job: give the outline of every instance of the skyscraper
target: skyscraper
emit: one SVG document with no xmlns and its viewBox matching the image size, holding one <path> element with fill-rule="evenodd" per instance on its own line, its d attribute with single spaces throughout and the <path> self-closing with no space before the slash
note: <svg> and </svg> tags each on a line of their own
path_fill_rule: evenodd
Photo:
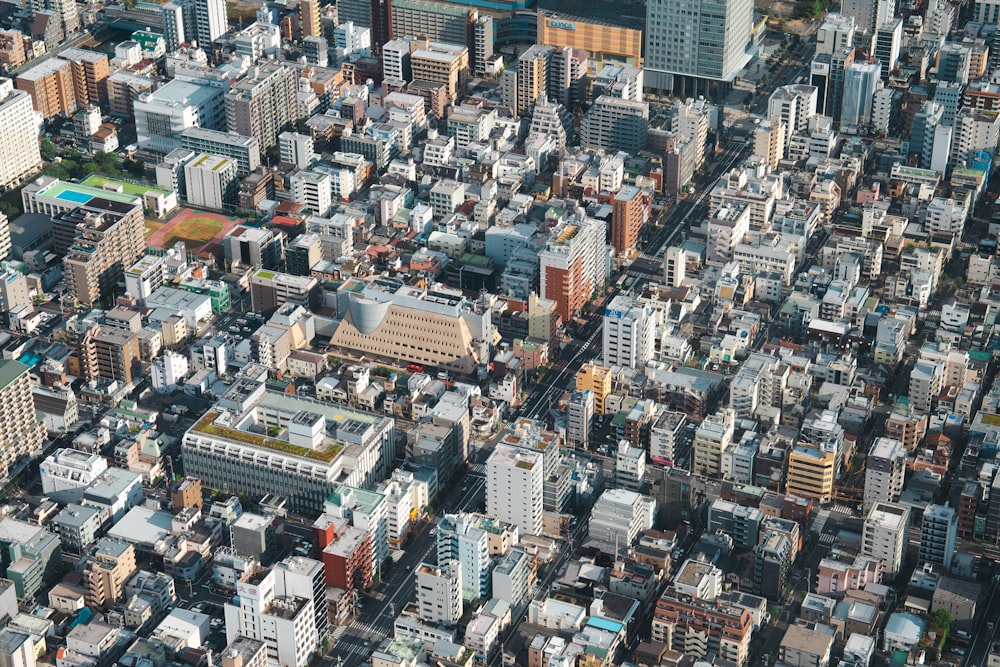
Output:
<svg viewBox="0 0 1000 667">
<path fill-rule="evenodd" d="M 842 0 L 840 14 L 854 18 L 859 31 L 870 34 L 879 26 L 895 16 L 897 0 Z"/>
<path fill-rule="evenodd" d="M 880 25 L 876 33 L 874 48 L 874 56 L 881 64 L 881 77 L 884 81 L 888 81 L 889 74 L 894 70 L 898 62 L 902 40 L 902 18 L 894 18 L 889 21 Z"/>
<path fill-rule="evenodd" d="M 320 23 L 320 11 L 319 0 L 299 0 L 299 17 L 301 36 L 303 38 L 311 36 L 317 37 L 322 35 L 322 29 Z"/>
<path fill-rule="evenodd" d="M 281 64 L 268 62 L 256 67 L 246 76 L 231 87 L 226 97 L 226 113 L 228 129 L 242 135 L 256 138 L 261 149 L 265 151 L 278 143 L 278 135 L 298 117 L 297 93 L 296 89 L 297 79 L 296 70 Z"/>
<path fill-rule="evenodd" d="M 5 445 L 0 450 L 0 476 L 6 476 L 10 468 L 22 459 L 40 454 L 46 433 L 44 425 L 36 416 L 28 367 L 14 360 L 0 360 L 0 441 Z"/>
<path fill-rule="evenodd" d="M 26 92 L 15 89 L 12 79 L 1 79 L 0 84 L 0 187 L 6 187 L 33 173 L 40 167 L 42 162 L 39 150 L 38 131 L 31 96 Z"/>
<path fill-rule="evenodd" d="M 870 122 L 873 95 L 877 88 L 881 71 L 881 66 L 879 61 L 873 62 L 856 62 L 846 68 L 840 119 L 841 125 L 864 125 Z"/>
<path fill-rule="evenodd" d="M 195 8 L 196 34 L 199 46 L 210 56 L 213 42 L 228 32 L 228 21 L 227 8 L 225 0 L 195 0 L 194 4 Z"/>
<path fill-rule="evenodd" d="M 612 245 L 617 253 L 623 255 L 630 253 L 636 248 L 645 218 L 646 207 L 643 194 L 639 187 L 632 186 L 625 186 L 612 196 Z"/>
<path fill-rule="evenodd" d="M 749 59 L 753 22 L 753 0 L 648 0 L 645 35 L 646 85 L 651 88 L 672 90 L 683 95 L 692 95 L 727 88 Z"/>
</svg>

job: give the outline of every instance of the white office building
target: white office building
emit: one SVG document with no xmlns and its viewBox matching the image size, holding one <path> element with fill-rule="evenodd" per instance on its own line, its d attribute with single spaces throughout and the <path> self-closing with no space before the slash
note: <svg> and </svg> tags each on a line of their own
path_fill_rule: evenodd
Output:
<svg viewBox="0 0 1000 667">
<path fill-rule="evenodd" d="M 277 577 L 274 570 L 257 569 L 247 572 L 237 583 L 235 597 L 224 605 L 227 643 L 231 644 L 240 636 L 264 642 L 269 664 L 278 664 L 290 667 L 307 667 L 313 654 L 319 646 L 313 597 L 280 595 L 277 590 Z"/>
<path fill-rule="evenodd" d="M 287 131 L 279 134 L 279 150 L 281 163 L 291 164 L 300 169 L 307 169 L 315 156 L 313 140 L 311 136 Z"/>
<path fill-rule="evenodd" d="M 13 79 L 2 79 L 0 83 L 0 187 L 5 188 L 36 172 L 40 168 L 42 160 L 39 149 L 39 123 L 33 108 L 31 97 L 27 92 L 15 89 Z"/>
<path fill-rule="evenodd" d="M 522 533 L 540 535 L 542 530 L 544 466 L 542 454 L 526 450 L 506 443 L 499 443 L 487 462 L 487 479 L 486 498 L 487 514 L 501 521 L 516 525 Z"/>
<path fill-rule="evenodd" d="M 900 504 L 884 502 L 876 502 L 869 511 L 863 526 L 861 555 L 877 559 L 882 562 L 887 575 L 893 576 L 900 571 L 905 557 L 910 515 L 910 508 Z"/>
<path fill-rule="evenodd" d="M 461 619 L 464 608 L 462 593 L 462 576 L 461 569 L 449 563 L 437 567 L 422 563 L 416 571 L 416 592 L 418 617 L 428 623 L 454 625 Z"/>
<path fill-rule="evenodd" d="M 57 500 L 68 491 L 72 495 L 81 496 L 84 489 L 96 480 L 108 467 L 107 460 L 98 454 L 92 454 L 73 449 L 58 449 L 40 464 L 41 485 L 43 494 Z"/>
<path fill-rule="evenodd" d="M 301 170 L 295 172 L 290 178 L 292 193 L 292 199 L 308 208 L 314 215 L 326 216 L 330 211 L 332 203 L 332 193 L 331 178 L 329 174 L 312 171 Z"/>
<path fill-rule="evenodd" d="M 621 554 L 625 552 L 641 532 L 652 529 L 656 513 L 656 502 L 652 497 L 622 489 L 608 489 L 603 492 L 593 508 L 589 521 L 588 530 L 589 540 L 606 553 Z"/>
<path fill-rule="evenodd" d="M 171 391 L 187 377 L 189 370 L 188 358 L 183 355 L 168 351 L 151 364 L 151 382 L 154 389 L 161 392 Z"/>
<path fill-rule="evenodd" d="M 886 437 L 879 437 L 873 442 L 866 460 L 864 498 L 864 505 L 866 512 L 878 502 L 898 502 L 902 492 L 905 473 L 906 451 L 902 443 L 898 440 Z"/>
<path fill-rule="evenodd" d="M 219 129 L 225 122 L 224 89 L 175 79 L 154 91 L 141 93 L 134 103 L 134 115 L 136 124 L 137 142 L 141 148 L 165 154 L 181 146 L 181 133 L 188 128 L 197 127 Z"/>
<path fill-rule="evenodd" d="M 187 202 L 191 205 L 218 210 L 222 210 L 234 203 L 238 178 L 236 161 L 221 156 L 202 154 L 185 164 L 184 169 L 187 194 Z"/>
<path fill-rule="evenodd" d="M 603 319 L 603 360 L 605 366 L 626 366 L 630 368 L 643 368 L 649 360 L 655 359 L 656 345 L 656 316 L 652 307 L 638 304 L 631 295 L 618 295 L 607 305 Z"/>
</svg>

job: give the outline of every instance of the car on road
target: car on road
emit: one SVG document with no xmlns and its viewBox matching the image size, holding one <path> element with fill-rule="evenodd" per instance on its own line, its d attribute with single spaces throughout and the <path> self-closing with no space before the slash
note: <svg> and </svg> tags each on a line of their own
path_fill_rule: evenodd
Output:
<svg viewBox="0 0 1000 667">
<path fill-rule="evenodd" d="M 429 533 L 431 537 L 433 537 L 437 535 L 437 530 L 436 528 L 432 528 Z"/>
</svg>

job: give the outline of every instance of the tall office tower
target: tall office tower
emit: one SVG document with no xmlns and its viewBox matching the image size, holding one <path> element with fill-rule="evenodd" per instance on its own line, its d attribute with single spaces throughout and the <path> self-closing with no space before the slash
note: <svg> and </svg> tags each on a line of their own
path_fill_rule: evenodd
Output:
<svg viewBox="0 0 1000 667">
<path fill-rule="evenodd" d="M 278 144 L 278 134 L 298 119 L 297 88 L 297 72 L 292 68 L 275 62 L 267 62 L 253 68 L 250 72 L 231 87 L 226 96 L 226 113 L 228 129 L 242 135 L 256 138 L 263 152 Z"/>
<path fill-rule="evenodd" d="M 959 44 L 946 43 L 938 51 L 938 81 L 962 84 L 968 84 L 970 69 L 971 51 L 967 48 Z"/>
<path fill-rule="evenodd" d="M 618 255 L 626 255 L 635 250 L 638 243 L 642 228 L 647 216 L 647 204 L 645 196 L 640 188 L 631 185 L 623 187 L 612 196 L 612 218 L 611 231 L 612 245 Z"/>
<path fill-rule="evenodd" d="M 530 451 L 501 442 L 495 448 L 487 462 L 486 513 L 504 522 L 516 525 L 523 534 L 540 535 L 542 530 L 544 467 L 542 454 Z"/>
<path fill-rule="evenodd" d="M 548 82 L 548 97 L 569 108 L 580 103 L 587 72 L 588 52 L 582 49 L 575 49 L 567 46 L 557 48 L 552 54 L 549 61 Z"/>
<path fill-rule="evenodd" d="M 623 151 L 630 153 L 638 153 L 644 147 L 648 131 L 649 115 L 649 106 L 647 102 L 636 102 L 602 95 L 587 112 L 581 126 L 581 145 L 588 148 L 601 149 L 612 152 Z"/>
<path fill-rule="evenodd" d="M 6 477 L 11 467 L 22 461 L 41 453 L 43 443 L 46 437 L 45 425 L 36 416 L 29 371 L 28 367 L 16 361 L 4 359 L 0 361 L 0 440 L 4 445 L 0 450 L 0 476 Z"/>
<path fill-rule="evenodd" d="M 867 512 L 877 501 L 898 502 L 903 487 L 906 459 L 906 450 L 900 441 L 892 438 L 880 437 L 873 442 L 866 460 L 864 495 L 864 508 Z"/>
<path fill-rule="evenodd" d="M 493 17 L 487 14 L 479 15 L 478 11 L 470 10 L 467 16 L 467 38 L 466 43 L 469 50 L 470 67 L 474 76 L 484 76 L 489 73 L 489 68 L 494 56 L 494 34 Z"/>
<path fill-rule="evenodd" d="M 748 63 L 753 24 L 753 0 L 648 0 L 645 39 L 645 54 L 646 86 L 650 88 L 672 90 L 684 97 L 728 89 L 737 73 Z"/>
<path fill-rule="evenodd" d="M 831 55 L 841 48 L 853 48 L 855 35 L 857 27 L 853 17 L 830 13 L 826 16 L 816 33 L 816 54 L 826 54 Z"/>
<path fill-rule="evenodd" d="M 0 78 L 0 187 L 5 188 L 36 172 L 40 168 L 42 160 L 40 155 L 38 137 L 38 128 L 30 94 L 14 88 L 14 81 Z M 3 221 L 3 227 L 7 227 L 6 216 Z M 0 253 L 0 259 L 6 258 L 4 254 Z M 9 230 L 6 235 L 9 241 Z"/>
<path fill-rule="evenodd" d="M 540 45 L 535 44 L 528 49 L 518 58 L 516 74 L 516 99 L 514 103 L 514 110 L 520 117 L 527 117 L 531 112 L 537 100 L 548 91 L 549 71 L 550 61 L 555 51 L 555 47 Z"/>
<path fill-rule="evenodd" d="M 670 246 L 664 253 L 664 282 L 667 287 L 676 288 L 681 287 L 685 278 L 686 270 L 686 260 L 685 251 L 680 246 Z"/>
<path fill-rule="evenodd" d="M 933 148 L 935 128 L 942 123 L 943 115 L 943 106 L 929 100 L 924 102 L 920 109 L 913 117 L 909 147 L 909 154 L 916 154 L 920 156 L 920 165 L 925 168 L 929 165 Z"/>
<path fill-rule="evenodd" d="M 211 57 L 212 45 L 216 39 L 225 35 L 228 31 L 228 18 L 226 0 L 194 0 L 194 10 L 196 26 L 196 33 L 198 44 L 206 54 Z"/>
<path fill-rule="evenodd" d="M 839 118 L 841 111 L 841 105 L 843 97 L 845 74 L 848 67 L 854 63 L 857 53 L 854 48 L 841 49 L 834 53 L 831 59 L 829 82 L 824 115 L 834 118 Z"/>
<path fill-rule="evenodd" d="M 927 506 L 922 514 L 920 543 L 919 548 L 918 564 L 930 563 L 943 566 L 945 571 L 949 571 L 951 567 L 956 548 L 958 524 L 958 515 L 954 508 L 942 505 L 933 504 Z"/>
<path fill-rule="evenodd" d="M 371 47 L 373 56 L 378 57 L 381 53 L 381 46 L 393 38 L 392 0 L 370 0 L 370 18 L 367 24 L 371 31 Z"/>
<path fill-rule="evenodd" d="M 768 117 L 781 119 L 785 126 L 785 144 L 787 145 L 793 135 L 806 132 L 811 118 L 815 117 L 817 110 L 818 91 L 815 87 L 803 84 L 793 84 L 777 88 L 771 95 L 768 102 Z"/>
<path fill-rule="evenodd" d="M 784 156 L 786 146 L 785 137 L 785 125 L 779 116 L 773 116 L 769 119 L 765 119 L 754 129 L 754 155 L 759 156 L 772 171 L 776 170 L 779 162 Z"/>
<path fill-rule="evenodd" d="M 586 390 L 576 390 L 572 394 L 567 406 L 567 444 L 582 449 L 586 449 L 589 441 L 589 435 L 595 410 L 595 401 L 593 392 Z"/>
<path fill-rule="evenodd" d="M 318 37 L 322 35 L 322 30 L 320 22 L 320 5 L 319 0 L 299 0 L 299 12 L 300 34 L 301 38 L 310 37 Z"/>
<path fill-rule="evenodd" d="M 163 23 L 163 32 L 167 53 L 173 52 L 188 39 L 185 30 L 185 21 L 184 17 L 185 11 L 184 3 L 171 1 L 160 6 Z"/>
<path fill-rule="evenodd" d="M 842 0 L 840 14 L 854 18 L 859 31 L 871 35 L 875 29 L 896 15 L 896 0 Z"/>
<path fill-rule="evenodd" d="M 881 63 L 881 79 L 887 82 L 890 74 L 896 67 L 898 63 L 902 39 L 902 32 L 903 22 L 901 18 L 894 18 L 880 25 L 876 33 L 874 41 L 874 58 Z"/>
<path fill-rule="evenodd" d="M 401 38 L 392 40 L 382 45 L 381 55 L 384 80 L 394 80 L 407 82 L 412 80 L 411 50 L 411 40 Z"/>
<path fill-rule="evenodd" d="M 842 126 L 852 125 L 857 126 L 867 125 L 870 121 L 873 96 L 878 87 L 881 68 L 879 61 L 873 62 L 856 62 L 846 69 L 840 120 Z"/>
<path fill-rule="evenodd" d="M 604 313 L 602 338 L 603 362 L 606 366 L 625 366 L 631 368 L 643 368 L 645 364 L 654 358 L 656 349 L 656 328 L 655 315 L 650 307 L 636 303 L 632 295 L 620 294 L 609 303 Z"/>
<path fill-rule="evenodd" d="M 882 561 L 886 575 L 893 576 L 901 570 L 905 557 L 908 540 L 908 533 L 910 517 L 910 508 L 904 505 L 885 502 L 876 502 L 869 511 L 863 525 L 861 555 Z"/>
</svg>

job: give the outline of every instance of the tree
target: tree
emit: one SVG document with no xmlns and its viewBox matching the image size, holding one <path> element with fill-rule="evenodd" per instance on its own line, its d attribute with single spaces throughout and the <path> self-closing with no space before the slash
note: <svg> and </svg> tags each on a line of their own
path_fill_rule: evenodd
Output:
<svg viewBox="0 0 1000 667">
<path fill-rule="evenodd" d="M 953 616 L 947 609 L 939 608 L 932 613 L 930 619 L 930 626 L 933 628 L 937 628 L 943 631 L 947 631 L 950 627 L 951 622 L 955 619 Z"/>
<path fill-rule="evenodd" d="M 45 161 L 50 161 L 56 157 L 56 148 L 52 141 L 47 138 L 43 138 L 39 145 L 41 156 Z"/>
</svg>

